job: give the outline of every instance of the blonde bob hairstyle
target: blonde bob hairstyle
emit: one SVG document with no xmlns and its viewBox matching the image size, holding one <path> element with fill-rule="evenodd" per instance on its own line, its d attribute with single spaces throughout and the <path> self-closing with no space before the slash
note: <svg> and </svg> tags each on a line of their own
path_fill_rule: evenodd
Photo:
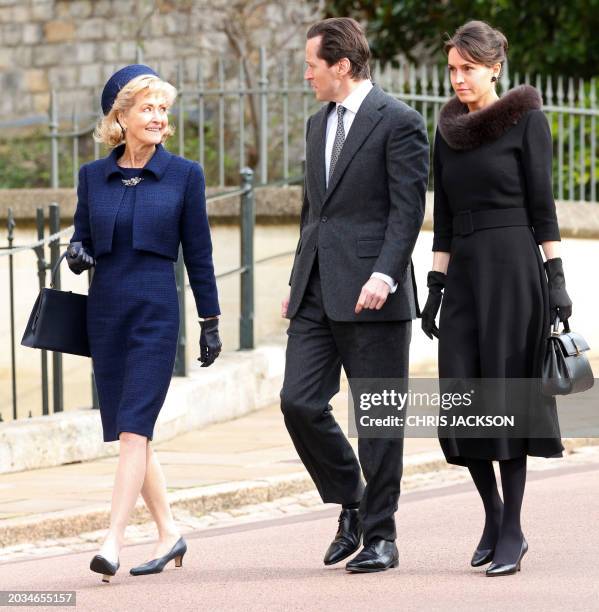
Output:
<svg viewBox="0 0 599 612">
<path fill-rule="evenodd" d="M 118 120 L 119 114 L 123 114 L 133 107 L 136 95 L 142 92 L 146 94 L 155 94 L 163 98 L 169 108 L 173 104 L 177 96 L 177 89 L 169 83 L 153 75 L 140 75 L 128 82 L 119 92 L 109 113 L 101 119 L 94 132 L 93 137 L 96 142 L 104 144 L 110 148 L 114 148 L 125 142 L 125 133 Z M 162 143 L 175 132 L 174 127 L 169 124 L 163 137 Z"/>
</svg>

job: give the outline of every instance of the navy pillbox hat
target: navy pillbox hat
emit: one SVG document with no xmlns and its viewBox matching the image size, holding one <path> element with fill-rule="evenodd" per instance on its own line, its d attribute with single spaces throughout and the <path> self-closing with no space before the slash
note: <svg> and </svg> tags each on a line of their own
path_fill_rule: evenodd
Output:
<svg viewBox="0 0 599 612">
<path fill-rule="evenodd" d="M 105 116 L 109 113 L 120 90 L 128 83 L 135 78 L 142 75 L 147 75 L 158 76 L 156 72 L 147 66 L 139 64 L 134 64 L 126 66 L 114 73 L 106 83 L 102 92 L 101 101 L 102 110 Z"/>
</svg>

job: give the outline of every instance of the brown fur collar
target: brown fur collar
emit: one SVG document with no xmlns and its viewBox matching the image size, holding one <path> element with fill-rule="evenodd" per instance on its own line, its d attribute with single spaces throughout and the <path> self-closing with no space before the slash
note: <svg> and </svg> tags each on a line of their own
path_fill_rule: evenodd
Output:
<svg viewBox="0 0 599 612">
<path fill-rule="evenodd" d="M 528 85 L 521 85 L 507 92 L 498 100 L 489 106 L 478 111 L 468 112 L 467 106 L 459 101 L 455 96 L 446 103 L 440 111 L 438 126 L 443 138 L 451 148 L 458 150 L 473 149 L 483 144 L 497 139 L 517 123 L 528 111 L 542 108 L 542 99 L 537 89 Z"/>
</svg>

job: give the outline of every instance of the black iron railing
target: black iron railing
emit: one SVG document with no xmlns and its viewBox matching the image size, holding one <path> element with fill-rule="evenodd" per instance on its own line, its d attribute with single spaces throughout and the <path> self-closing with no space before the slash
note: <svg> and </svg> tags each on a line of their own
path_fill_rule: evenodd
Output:
<svg viewBox="0 0 599 612">
<path fill-rule="evenodd" d="M 254 269 L 256 265 L 280 257 L 291 256 L 295 251 L 287 251 L 258 260 L 254 260 L 255 206 L 255 191 L 271 187 L 303 183 L 303 176 L 284 179 L 264 185 L 254 187 L 254 173 L 249 167 L 241 170 L 241 183 L 238 189 L 225 191 L 209 196 L 206 200 L 212 202 L 239 196 L 240 200 L 240 266 L 217 275 L 217 279 L 239 274 L 240 283 L 239 349 L 254 349 Z M 9 272 L 10 332 L 12 419 L 22 418 L 18 411 L 16 344 L 23 330 L 15 329 L 14 257 L 20 253 L 34 251 L 37 259 L 37 274 L 40 291 L 46 284 L 47 272 L 54 267 L 74 230 L 73 226 L 61 229 L 60 206 L 55 203 L 49 205 L 49 215 L 47 221 L 42 206 L 36 209 L 37 242 L 14 247 L 16 223 L 12 208 L 8 209 L 7 221 L 8 235 L 8 247 L 0 247 L 0 259 L 7 256 Z M 42 415 L 64 411 L 64 385 L 61 353 L 51 352 L 52 373 L 50 386 L 48 351 L 42 350 L 40 354 Z M 186 317 L 182 313 L 173 376 L 186 376 Z M 183 258 L 180 251 L 175 267 L 180 312 L 185 313 L 185 290 L 190 287 L 184 283 L 185 276 Z M 98 398 L 92 370 L 91 380 L 93 408 L 99 407 Z M 61 289 L 60 270 L 58 270 L 54 288 Z M 93 276 L 93 270 L 89 270 L 89 283 Z M 46 224 L 51 234 L 45 237 Z M 3 414 L 0 408 L 0 422 Z M 50 401 L 50 387 L 52 392 Z"/>
</svg>

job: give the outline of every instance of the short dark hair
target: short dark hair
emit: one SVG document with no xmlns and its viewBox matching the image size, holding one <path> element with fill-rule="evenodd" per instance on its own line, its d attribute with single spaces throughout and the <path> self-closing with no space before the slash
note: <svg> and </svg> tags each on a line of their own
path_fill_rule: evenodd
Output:
<svg viewBox="0 0 599 612">
<path fill-rule="evenodd" d="M 369 62 L 371 55 L 369 45 L 362 27 L 358 22 L 351 18 L 342 17 L 325 19 L 311 26 L 307 33 L 307 39 L 322 36 L 318 57 L 326 61 L 330 67 L 343 58 L 347 58 L 351 63 L 350 74 L 353 79 L 370 79 L 370 71 Z"/>
<path fill-rule="evenodd" d="M 508 42 L 504 34 L 483 21 L 472 20 L 459 27 L 452 37 L 447 36 L 444 46 L 446 55 L 452 48 L 456 48 L 460 55 L 477 63 L 490 67 L 497 63 L 501 63 L 502 68 L 507 56 Z"/>
</svg>

